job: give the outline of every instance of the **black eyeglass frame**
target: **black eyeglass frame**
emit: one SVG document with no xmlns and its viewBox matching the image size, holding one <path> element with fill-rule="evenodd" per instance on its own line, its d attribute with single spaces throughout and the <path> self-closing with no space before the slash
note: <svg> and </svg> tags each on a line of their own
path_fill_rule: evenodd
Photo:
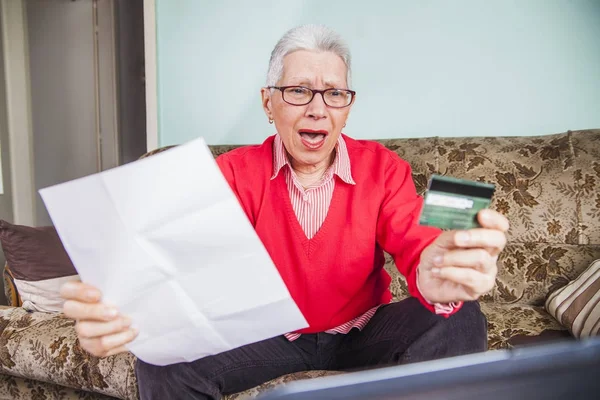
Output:
<svg viewBox="0 0 600 400">
<path fill-rule="evenodd" d="M 340 109 L 350 106 L 353 102 L 356 92 L 352 90 L 348 89 L 331 88 L 323 90 L 318 90 L 309 88 L 304 86 L 296 85 L 289 86 L 267 86 L 268 89 L 276 89 L 281 91 L 282 95 L 282 99 L 288 104 L 295 106 L 303 106 L 309 104 L 314 98 L 315 94 L 321 94 L 324 102 L 328 107 Z M 290 88 L 300 88 L 305 89 L 311 92 L 312 94 L 311 98 L 305 103 L 301 104 L 297 104 L 291 103 L 285 99 L 285 90 Z M 333 106 L 327 103 L 324 96 L 325 92 L 329 92 L 332 91 L 342 91 L 350 93 L 351 97 L 349 103 L 343 106 Z"/>
</svg>

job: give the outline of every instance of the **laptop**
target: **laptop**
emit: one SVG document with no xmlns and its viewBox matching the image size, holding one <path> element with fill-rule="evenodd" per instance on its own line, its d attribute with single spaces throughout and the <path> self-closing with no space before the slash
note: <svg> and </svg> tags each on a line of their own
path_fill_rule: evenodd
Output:
<svg viewBox="0 0 600 400">
<path fill-rule="evenodd" d="M 348 373 L 325 377 L 291 382 L 277 387 L 259 396 L 260 400 L 335 400 L 339 399 L 352 400 L 366 399 L 373 400 L 418 400 L 457 399 L 463 400 L 548 399 L 570 400 L 577 399 L 600 399 L 600 337 L 565 341 L 508 350 L 499 350 L 432 361 Z"/>
</svg>

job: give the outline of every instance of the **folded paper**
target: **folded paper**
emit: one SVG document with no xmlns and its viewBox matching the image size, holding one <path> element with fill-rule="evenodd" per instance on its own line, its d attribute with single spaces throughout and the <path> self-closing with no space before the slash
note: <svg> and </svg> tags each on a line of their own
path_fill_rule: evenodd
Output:
<svg viewBox="0 0 600 400">
<path fill-rule="evenodd" d="M 128 347 L 137 357 L 149 363 L 160 365 L 191 361 L 285 333 L 307 327 L 306 321 L 290 295 L 277 270 L 219 169 L 202 138 L 117 168 L 40 190 L 41 195 L 65 248 L 83 281 L 99 288 L 103 294 L 103 301 L 116 306 L 122 314 L 130 316 L 141 333 Z"/>
</svg>

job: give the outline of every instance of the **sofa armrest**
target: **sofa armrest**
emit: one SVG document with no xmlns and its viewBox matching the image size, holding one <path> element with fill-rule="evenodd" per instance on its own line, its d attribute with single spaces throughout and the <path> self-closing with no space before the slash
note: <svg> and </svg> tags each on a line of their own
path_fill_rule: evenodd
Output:
<svg viewBox="0 0 600 400">
<path fill-rule="evenodd" d="M 0 372 L 15 376 L 43 381 L 83 390 L 102 393 L 122 399 L 138 399 L 138 392 L 134 368 L 135 358 L 130 352 L 104 358 L 96 358 L 80 348 L 74 327 L 74 320 L 66 318 L 63 314 L 29 312 L 19 307 L 2 307 L 0 311 Z"/>
<path fill-rule="evenodd" d="M 22 305 L 22 301 L 17 289 L 14 281 L 14 277 L 7 263 L 6 262 L 3 269 L 3 273 L 4 287 L 5 297 L 9 306 L 15 307 L 19 307 Z"/>
</svg>

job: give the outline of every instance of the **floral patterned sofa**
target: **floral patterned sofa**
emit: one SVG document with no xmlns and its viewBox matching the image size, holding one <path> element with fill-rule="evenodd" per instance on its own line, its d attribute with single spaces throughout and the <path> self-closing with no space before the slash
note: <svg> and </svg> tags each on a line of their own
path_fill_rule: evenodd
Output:
<svg viewBox="0 0 600 400">
<path fill-rule="evenodd" d="M 424 192 L 430 174 L 436 173 L 495 183 L 498 187 L 491 206 L 507 216 L 511 223 L 508 245 L 499 260 L 499 273 L 494 290 L 482 298 L 482 308 L 489 321 L 489 349 L 505 348 L 547 338 L 568 336 L 568 332 L 543 309 L 543 302 L 548 293 L 576 277 L 591 261 L 600 257 L 600 130 L 582 130 L 546 136 L 394 139 L 379 141 L 412 164 L 414 181 L 419 192 Z M 10 276 L 5 275 L 11 306 L 0 309 L 0 398 L 27 399 L 101 399 L 105 398 L 136 399 L 138 395 L 134 371 L 134 356 L 128 353 L 100 359 L 90 356 L 79 347 L 74 330 L 74 322 L 60 314 L 30 313 L 19 307 L 19 298 L 10 283 Z M 324 370 L 282 377 L 241 394 L 231 395 L 227 399 L 238 399 L 285 381 L 325 375 Z M 406 296 L 405 282 L 395 270 L 390 258 L 386 269 L 393 275 L 392 289 L 396 300 Z M 216 156 L 235 146 L 213 146 L 212 150 Z"/>
</svg>

